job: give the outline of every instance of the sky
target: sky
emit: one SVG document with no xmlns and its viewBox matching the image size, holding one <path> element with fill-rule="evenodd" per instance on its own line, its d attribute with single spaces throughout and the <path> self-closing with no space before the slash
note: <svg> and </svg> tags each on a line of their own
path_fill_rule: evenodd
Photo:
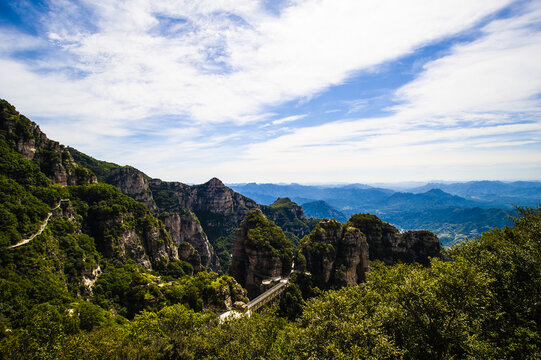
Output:
<svg viewBox="0 0 541 360">
<path fill-rule="evenodd" d="M 444 180 L 541 180 L 541 1 L 479 0 L 305 0 L 91 0 L 0 1 L 0 96 L 14 105 L 22 113 L 37 123 L 49 137 L 99 159 L 136 167 L 152 177 L 188 183 L 202 183 L 216 176 L 226 183 L 258 182 L 357 183 Z"/>
</svg>

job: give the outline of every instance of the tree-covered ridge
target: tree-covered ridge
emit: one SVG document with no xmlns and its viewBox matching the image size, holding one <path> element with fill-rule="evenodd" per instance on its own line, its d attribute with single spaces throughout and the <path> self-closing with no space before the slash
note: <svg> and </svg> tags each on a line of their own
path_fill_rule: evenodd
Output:
<svg viewBox="0 0 541 360">
<path fill-rule="evenodd" d="M 66 148 L 55 141 L 48 139 L 38 126 L 23 115 L 19 114 L 15 108 L 5 100 L 0 99 L 0 134 L 10 149 L 19 153 L 26 159 L 31 160 L 38 165 L 42 173 L 51 179 L 53 183 L 63 185 L 70 185 L 87 184 L 95 182 L 96 180 L 92 172 L 76 163 Z"/>
<path fill-rule="evenodd" d="M 288 239 L 296 246 L 300 243 L 300 239 L 311 232 L 319 221 L 319 219 L 307 219 L 304 213 L 303 208 L 286 197 L 287 198 L 279 198 L 269 206 L 261 205 L 261 209 L 266 216 L 283 229 Z"/>
<path fill-rule="evenodd" d="M 4 358 L 22 359 L 48 357 L 98 359 L 102 358 L 147 359 L 410 359 L 538 359 L 541 351 L 539 300 L 541 296 L 541 209 L 523 209 L 513 227 L 493 231 L 455 246 L 449 251 L 447 261 L 433 259 L 430 267 L 402 264 L 388 266 L 375 262 L 365 283 L 326 292 L 307 301 L 303 306 L 303 313 L 295 322 L 278 317 L 273 311 L 220 323 L 213 315 L 197 312 L 179 304 L 164 307 L 157 311 L 147 310 L 126 321 L 90 303 L 72 302 L 70 313 L 50 304 L 41 305 L 29 310 L 28 320 L 33 326 L 23 331 L 16 329 L 2 335 L 0 352 Z"/>
<path fill-rule="evenodd" d="M 116 187 L 106 184 L 88 184 L 93 175 L 74 161 L 61 145 L 48 139 L 34 123 L 17 113 L 14 107 L 2 100 L 0 126 L 0 358 L 55 358 L 54 352 L 59 349 L 58 339 L 72 336 L 76 339 L 97 327 L 114 326 L 118 329 L 130 319 L 144 311 L 157 311 L 175 305 L 201 312 L 220 311 L 240 300 L 246 301 L 245 292 L 232 277 L 202 272 L 194 276 L 194 264 L 180 259 L 176 252 L 194 253 L 194 249 L 187 243 L 175 245 L 163 225 L 144 205 L 121 193 Z M 40 152 L 44 146 L 51 158 L 61 159 L 46 167 Z M 77 346 L 73 343 L 62 351 L 63 357 L 68 357 Z M 64 178 L 63 186 L 51 184 Z M 28 243 L 20 241 L 32 238 Z M 10 246 L 23 243 L 17 247 Z"/>
<path fill-rule="evenodd" d="M 291 263 L 292 251 L 293 251 L 291 242 L 286 237 L 282 229 L 273 222 L 266 218 L 261 211 L 255 210 L 251 210 L 247 214 L 244 220 L 248 229 L 246 242 L 246 246 L 253 249 L 268 251 L 274 255 L 284 259 L 287 262 Z"/>
<path fill-rule="evenodd" d="M 117 168 L 122 166 L 112 163 L 95 159 L 71 147 L 67 147 L 68 150 L 76 162 L 88 169 L 92 171 L 96 176 L 99 182 L 105 182 L 111 171 L 113 169 Z"/>
</svg>

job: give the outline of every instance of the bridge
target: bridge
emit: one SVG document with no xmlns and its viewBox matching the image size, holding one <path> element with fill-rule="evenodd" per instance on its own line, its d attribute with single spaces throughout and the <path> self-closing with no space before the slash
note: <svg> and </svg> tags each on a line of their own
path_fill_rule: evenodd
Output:
<svg viewBox="0 0 541 360">
<path fill-rule="evenodd" d="M 220 322 L 230 319 L 237 318 L 245 316 L 251 316 L 252 313 L 257 311 L 264 306 L 268 304 L 277 298 L 286 290 L 289 285 L 289 276 L 288 278 L 279 279 L 278 283 L 243 306 L 245 312 L 236 311 L 234 310 L 227 311 L 219 315 Z"/>
<path fill-rule="evenodd" d="M 278 284 L 275 285 L 246 304 L 246 307 L 248 311 L 254 312 L 258 310 L 281 295 L 288 286 L 289 284 L 289 278 L 285 278 L 280 280 L 279 280 Z"/>
</svg>

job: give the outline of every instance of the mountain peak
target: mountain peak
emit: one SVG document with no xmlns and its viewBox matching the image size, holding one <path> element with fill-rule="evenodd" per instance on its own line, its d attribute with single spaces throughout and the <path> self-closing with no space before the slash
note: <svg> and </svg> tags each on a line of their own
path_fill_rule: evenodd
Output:
<svg viewBox="0 0 541 360">
<path fill-rule="evenodd" d="M 215 177 L 214 177 L 208 181 L 205 185 L 208 185 L 214 187 L 225 187 L 224 183 L 219 179 Z"/>
</svg>

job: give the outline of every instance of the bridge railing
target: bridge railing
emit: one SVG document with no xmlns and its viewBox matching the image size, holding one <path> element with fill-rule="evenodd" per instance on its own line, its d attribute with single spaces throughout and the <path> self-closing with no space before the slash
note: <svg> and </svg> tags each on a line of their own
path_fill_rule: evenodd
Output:
<svg viewBox="0 0 541 360">
<path fill-rule="evenodd" d="M 284 279 L 274 286 L 251 301 L 246 305 L 246 308 L 251 311 L 256 311 L 263 306 L 269 302 L 273 300 L 278 296 L 286 289 L 289 284 L 288 279 Z"/>
</svg>

